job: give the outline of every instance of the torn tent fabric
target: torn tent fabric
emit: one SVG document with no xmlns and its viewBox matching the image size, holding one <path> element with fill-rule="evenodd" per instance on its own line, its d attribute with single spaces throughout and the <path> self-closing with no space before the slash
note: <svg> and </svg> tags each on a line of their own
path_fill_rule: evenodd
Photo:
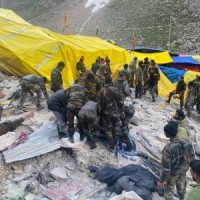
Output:
<svg viewBox="0 0 200 200">
<path fill-rule="evenodd" d="M 142 199 L 146 200 L 150 200 L 151 198 L 151 193 L 156 190 L 156 178 L 146 169 L 138 165 L 133 164 L 125 166 L 119 169 L 114 168 L 110 166 L 103 166 L 99 168 L 91 167 L 90 166 L 90 171 L 95 174 L 95 178 L 99 181 L 105 183 L 107 183 L 113 193 L 114 191 L 118 194 L 120 194 L 123 190 L 128 191 L 135 191 Z"/>
</svg>

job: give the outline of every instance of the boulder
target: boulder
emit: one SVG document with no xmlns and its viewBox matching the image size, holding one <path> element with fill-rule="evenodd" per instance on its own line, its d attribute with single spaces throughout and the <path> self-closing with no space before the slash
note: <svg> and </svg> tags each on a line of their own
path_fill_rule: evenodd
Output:
<svg viewBox="0 0 200 200">
<path fill-rule="evenodd" d="M 198 141 L 195 145 L 194 147 L 195 149 L 196 154 L 199 155 L 200 155 L 200 141 Z"/>
</svg>

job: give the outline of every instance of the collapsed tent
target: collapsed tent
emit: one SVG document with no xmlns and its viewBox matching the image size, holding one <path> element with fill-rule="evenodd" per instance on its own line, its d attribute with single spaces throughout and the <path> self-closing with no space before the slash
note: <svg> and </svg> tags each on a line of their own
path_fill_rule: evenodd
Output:
<svg viewBox="0 0 200 200">
<path fill-rule="evenodd" d="M 76 68 L 76 64 L 82 55 L 85 56 L 85 64 L 89 69 L 98 56 L 104 57 L 108 56 L 111 61 L 111 69 L 113 73 L 120 67 L 131 60 L 126 50 L 101 39 L 96 37 L 89 37 L 77 35 L 61 35 L 40 27 L 34 26 L 26 22 L 11 11 L 10 10 L 0 9 L 0 49 L 1 53 L 0 58 L 0 69 L 5 72 L 14 75 L 20 76 L 28 74 L 37 74 L 42 75 L 50 79 L 50 74 L 52 70 L 57 64 L 60 61 L 64 61 L 66 64 L 63 74 L 64 86 L 66 87 L 73 83 L 73 81 L 77 75 Z"/>
</svg>

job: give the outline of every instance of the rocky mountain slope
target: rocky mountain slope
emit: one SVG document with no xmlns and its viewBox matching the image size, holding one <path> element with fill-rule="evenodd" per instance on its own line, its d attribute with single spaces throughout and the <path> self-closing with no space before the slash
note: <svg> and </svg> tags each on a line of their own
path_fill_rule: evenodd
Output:
<svg viewBox="0 0 200 200">
<path fill-rule="evenodd" d="M 176 51 L 189 54 L 197 54 L 200 49 L 199 29 L 200 25 L 200 13 L 199 15 L 200 6 L 198 0 L 161 0 L 163 1 L 155 0 L 148 1 L 144 0 L 99 0 L 95 1 L 91 0 L 76 0 L 72 1 L 68 0 L 36 0 L 34 1 L 26 0 L 21 1 L 17 0 L 0 0 L 1 7 L 12 9 L 19 15 L 35 25 L 45 27 L 57 32 L 63 33 L 62 25 L 65 12 L 67 15 L 67 27 L 64 31 L 65 34 L 73 34 L 96 35 L 97 25 L 99 31 L 98 36 L 105 39 L 111 39 L 117 42 L 117 44 L 125 47 L 131 45 L 132 32 L 134 31 L 136 38 L 137 45 L 149 47 L 168 49 L 172 51 Z M 101 9 L 96 9 L 92 3 L 99 4 L 99 8 L 104 7 Z"/>
</svg>

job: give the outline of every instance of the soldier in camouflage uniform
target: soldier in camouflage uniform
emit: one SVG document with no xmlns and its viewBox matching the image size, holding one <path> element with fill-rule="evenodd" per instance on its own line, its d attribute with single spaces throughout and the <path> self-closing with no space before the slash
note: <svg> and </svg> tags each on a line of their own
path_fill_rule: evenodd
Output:
<svg viewBox="0 0 200 200">
<path fill-rule="evenodd" d="M 79 62 L 77 62 L 76 67 L 76 68 L 78 72 L 78 74 L 83 71 L 84 71 L 85 66 L 84 61 L 84 56 L 81 56 Z"/>
<path fill-rule="evenodd" d="M 149 69 L 148 71 L 150 64 L 150 63 L 147 57 L 144 59 L 143 68 L 143 83 L 144 85 L 145 86 L 148 79 L 148 73 Z M 143 95 L 144 94 L 146 94 L 146 90 L 144 86 Z"/>
<path fill-rule="evenodd" d="M 170 141 L 164 148 L 162 152 L 162 170 L 160 180 L 157 185 L 159 189 L 161 187 L 164 185 L 165 195 L 164 193 L 165 199 L 166 200 L 173 200 L 174 190 L 175 186 L 176 186 L 179 199 L 183 200 L 184 199 L 184 195 L 186 191 L 186 172 L 188 171 L 190 162 L 195 159 L 195 157 L 193 149 L 191 144 L 186 140 L 182 140 L 177 137 L 178 128 L 178 124 L 175 122 L 171 121 L 166 125 L 164 126 L 164 130 L 166 137 L 170 139 Z"/>
<path fill-rule="evenodd" d="M 123 99 L 120 95 L 118 89 L 112 86 L 112 81 L 111 77 L 107 76 L 105 80 L 105 87 L 101 89 L 100 93 L 99 94 L 98 108 L 99 112 L 101 115 L 101 120 L 104 132 L 108 139 L 109 143 L 109 149 L 113 151 L 116 144 L 117 144 L 118 138 L 118 133 L 120 125 L 120 117 L 124 116 L 124 106 Z"/>
<path fill-rule="evenodd" d="M 6 134 L 8 132 L 14 131 L 17 127 L 21 125 L 24 121 L 34 116 L 34 113 L 32 112 L 28 112 L 30 113 L 27 113 L 23 116 L 20 118 L 13 121 L 6 121 L 2 123 L 0 123 L 0 136 Z"/>
<path fill-rule="evenodd" d="M 134 107 L 130 101 L 126 100 L 125 100 L 124 104 L 125 110 L 125 117 L 122 117 L 121 120 L 120 132 L 119 137 L 120 137 L 120 141 L 126 144 L 126 146 L 125 150 L 129 151 L 132 150 L 132 146 L 130 140 L 129 133 L 129 129 L 128 125 L 130 124 L 131 119 L 133 116 L 135 112 L 135 111 Z"/>
<path fill-rule="evenodd" d="M 129 85 L 127 80 L 126 79 L 126 75 L 122 73 L 120 74 L 119 74 L 117 79 L 113 82 L 113 86 L 117 88 L 119 93 L 123 100 L 124 101 L 127 96 L 130 96 Z"/>
<path fill-rule="evenodd" d="M 136 86 L 135 93 L 135 98 L 141 98 L 142 96 L 143 85 L 142 80 L 143 82 L 143 76 L 142 71 L 143 63 L 141 60 L 138 65 L 139 65 L 135 72 L 135 82 Z"/>
<path fill-rule="evenodd" d="M 84 80 L 82 80 L 80 79 L 78 83 L 79 84 L 73 84 L 69 89 L 68 99 L 67 108 L 67 112 L 68 128 L 69 140 L 72 144 L 74 141 L 73 136 L 75 131 L 74 124 L 74 119 L 75 115 L 78 119 L 78 113 L 83 105 L 84 105 L 87 100 L 86 93 L 87 92 L 84 86 Z M 83 140 L 84 138 L 82 134 L 80 139 Z M 78 126 L 79 128 L 79 122 L 77 122 Z"/>
<path fill-rule="evenodd" d="M 92 66 L 91 70 L 95 76 L 96 74 L 96 73 L 100 67 L 100 57 L 97 57 L 95 63 L 92 64 Z"/>
<path fill-rule="evenodd" d="M 20 109 L 22 108 L 25 101 L 25 99 L 28 93 L 30 93 L 32 96 L 34 92 L 35 92 L 37 96 L 36 104 L 37 110 L 44 108 L 41 104 L 40 102 L 42 97 L 42 92 L 46 99 L 50 98 L 47 92 L 45 84 L 47 81 L 48 80 L 44 77 L 39 76 L 35 75 L 27 75 L 22 78 L 21 79 L 20 84 L 21 82 L 21 97 L 18 105 L 18 109 Z"/>
<path fill-rule="evenodd" d="M 96 143 L 95 145 L 94 137 L 98 131 L 99 129 L 97 111 L 97 103 L 92 101 L 88 101 L 80 110 L 78 114 L 79 127 L 79 131 L 81 138 L 84 138 L 85 135 L 86 137 L 90 147 L 90 149 L 92 149 L 96 148 Z"/>
<path fill-rule="evenodd" d="M 136 67 L 137 69 L 137 62 L 138 58 L 136 57 L 134 57 L 134 58 L 129 65 L 129 67 L 131 74 L 130 79 L 130 83 L 129 83 L 132 88 L 133 86 L 134 78 Z"/>
<path fill-rule="evenodd" d="M 191 111 L 195 101 L 196 92 L 194 87 L 193 86 L 193 82 L 189 82 L 188 85 L 188 89 L 186 98 L 185 103 L 185 108 L 187 111 L 187 116 L 190 117 L 191 115 Z"/>
<path fill-rule="evenodd" d="M 155 90 L 157 97 L 158 95 L 158 81 L 160 80 L 160 76 L 159 69 L 154 60 L 151 60 L 149 69 L 148 70 L 148 76 L 151 77 L 155 77 L 153 78 L 156 84 Z"/>
<path fill-rule="evenodd" d="M 173 95 L 177 94 L 179 95 L 180 103 L 180 109 L 182 109 L 184 105 L 184 95 L 186 88 L 186 83 L 184 82 L 184 78 L 182 75 L 179 79 L 178 84 L 177 82 L 176 90 L 173 91 L 169 93 L 169 97 L 167 101 L 165 102 L 170 103 L 171 99 Z"/>
<path fill-rule="evenodd" d="M 130 82 L 130 71 L 128 69 L 128 64 L 124 64 L 123 68 L 125 69 L 120 70 L 118 73 L 118 77 L 122 74 L 124 74 L 126 76 L 126 80 L 127 80 L 129 84 Z"/>
<path fill-rule="evenodd" d="M 196 105 L 197 111 L 200 115 L 200 76 L 198 76 L 198 80 L 196 88 L 196 100 L 197 98 L 196 102 L 197 101 Z"/>
<path fill-rule="evenodd" d="M 50 81 L 51 89 L 54 93 L 55 92 L 58 90 L 63 88 L 62 72 L 62 70 L 63 70 L 65 66 L 64 62 L 59 62 L 56 68 L 52 70 L 51 75 L 51 83 Z"/>
<path fill-rule="evenodd" d="M 92 72 L 89 70 L 88 70 L 84 65 L 80 71 L 79 69 L 79 73 L 77 79 L 76 78 L 75 83 L 79 83 L 78 82 L 80 79 L 85 81 L 87 77 L 87 74 Z"/>
<path fill-rule="evenodd" d="M 111 76 L 112 74 L 110 66 L 110 60 L 107 55 L 105 58 L 105 64 L 107 72 L 106 76 L 107 74 L 107 76 Z"/>
<path fill-rule="evenodd" d="M 96 73 L 96 75 L 100 80 L 102 88 L 103 86 L 104 88 L 105 78 L 107 74 L 107 69 L 105 65 L 101 65 L 99 69 Z"/>
<path fill-rule="evenodd" d="M 85 82 L 85 87 L 87 90 L 87 95 L 88 99 L 95 101 L 96 101 L 98 92 L 99 92 L 102 87 L 101 84 L 100 79 L 91 72 L 90 71 L 87 75 Z"/>
</svg>

